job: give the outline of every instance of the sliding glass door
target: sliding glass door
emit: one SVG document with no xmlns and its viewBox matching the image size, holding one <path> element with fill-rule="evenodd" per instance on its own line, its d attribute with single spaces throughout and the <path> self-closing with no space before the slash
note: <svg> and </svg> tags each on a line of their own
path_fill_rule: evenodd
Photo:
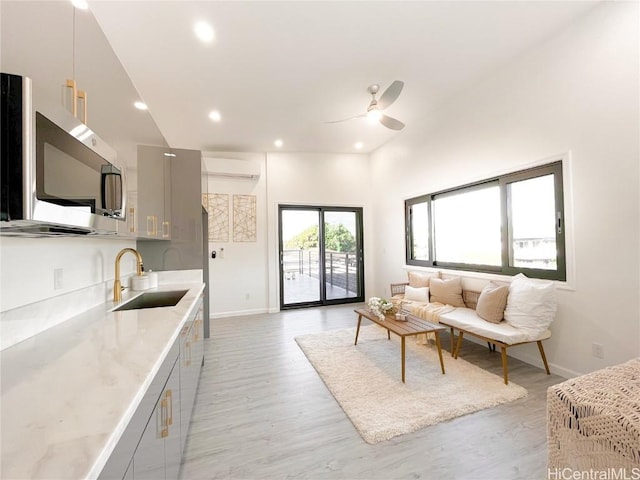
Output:
<svg viewBox="0 0 640 480">
<path fill-rule="evenodd" d="M 361 267 L 361 246 L 357 244 L 359 219 L 357 211 L 324 211 L 324 272 L 325 296 L 327 300 L 350 299 L 358 297 L 361 293 L 358 288 L 360 276 L 359 271 Z"/>
<path fill-rule="evenodd" d="M 287 308 L 363 301 L 363 290 L 362 208 L 342 207 L 279 206 L 280 243 L 280 288 L 281 308 Z"/>
<path fill-rule="evenodd" d="M 320 222 L 320 211 L 303 209 L 287 208 L 280 207 L 280 266 L 281 306 L 299 304 L 315 303 L 321 301 L 321 285 L 319 265 L 320 253 L 318 242 L 318 234 Z"/>
</svg>

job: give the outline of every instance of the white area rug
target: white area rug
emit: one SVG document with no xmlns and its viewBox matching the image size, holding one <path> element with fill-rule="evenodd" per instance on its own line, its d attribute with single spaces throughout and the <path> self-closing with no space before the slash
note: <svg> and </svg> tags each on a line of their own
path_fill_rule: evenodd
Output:
<svg viewBox="0 0 640 480">
<path fill-rule="evenodd" d="M 417 345 L 412 337 L 406 340 L 406 384 L 401 383 L 400 339 L 391 333 L 391 341 L 387 340 L 387 331 L 375 325 L 361 327 L 357 346 L 353 346 L 355 329 L 331 331 L 295 337 L 296 341 L 353 424 L 366 442 L 375 443 L 459 416 L 512 401 L 527 396 L 527 390 L 512 382 L 505 386 L 502 378 L 477 367 L 461 358 L 454 360 L 447 351 L 442 350 L 446 374 L 442 375 L 435 345 Z"/>
</svg>

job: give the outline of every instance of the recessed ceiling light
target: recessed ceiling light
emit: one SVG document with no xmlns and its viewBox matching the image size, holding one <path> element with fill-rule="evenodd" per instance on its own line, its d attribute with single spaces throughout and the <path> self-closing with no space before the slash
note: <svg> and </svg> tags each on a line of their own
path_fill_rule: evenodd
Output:
<svg viewBox="0 0 640 480">
<path fill-rule="evenodd" d="M 176 154 L 169 152 L 164 152 L 164 154 L 163 155 L 167 157 L 176 157 Z"/>
<path fill-rule="evenodd" d="M 357 142 L 354 144 L 354 148 L 359 150 L 363 148 L 363 143 L 361 142 Z"/>
<path fill-rule="evenodd" d="M 145 103 L 140 101 L 136 101 L 135 103 L 134 101 L 134 107 L 140 110 L 147 110 L 148 108 L 148 107 Z"/>
<path fill-rule="evenodd" d="M 75 8 L 77 8 L 83 10 L 87 10 L 88 8 L 88 4 L 86 0 L 71 0 L 71 2 Z"/>
<path fill-rule="evenodd" d="M 194 31 L 196 35 L 201 41 L 205 43 L 209 43 L 213 41 L 215 34 L 213 28 L 207 23 L 203 21 L 198 21 L 194 26 Z"/>
<path fill-rule="evenodd" d="M 281 148 L 283 145 L 283 140 L 281 139 L 277 139 L 274 141 L 274 145 L 278 148 Z"/>
<path fill-rule="evenodd" d="M 212 121 L 217 122 L 221 121 L 221 115 L 219 111 L 212 111 L 209 113 L 209 117 Z"/>
</svg>

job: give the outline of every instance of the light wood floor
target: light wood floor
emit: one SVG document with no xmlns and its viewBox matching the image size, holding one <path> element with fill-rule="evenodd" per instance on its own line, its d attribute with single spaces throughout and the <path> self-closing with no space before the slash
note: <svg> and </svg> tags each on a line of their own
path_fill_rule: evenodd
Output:
<svg viewBox="0 0 640 480">
<path fill-rule="evenodd" d="M 205 341 L 205 361 L 180 475 L 181 479 L 293 479 L 302 478 L 325 479 L 546 479 L 546 388 L 564 379 L 510 357 L 510 379 L 528 389 L 529 395 L 521 400 L 461 417 L 374 445 L 364 442 L 295 342 L 294 337 L 301 334 L 356 326 L 355 305 L 283 311 L 282 313 L 213 320 L 211 324 L 211 338 Z M 465 340 L 461 354 L 465 359 L 498 375 L 502 375 L 500 353 Z M 443 335 L 443 346 L 449 348 L 449 335 Z"/>
</svg>

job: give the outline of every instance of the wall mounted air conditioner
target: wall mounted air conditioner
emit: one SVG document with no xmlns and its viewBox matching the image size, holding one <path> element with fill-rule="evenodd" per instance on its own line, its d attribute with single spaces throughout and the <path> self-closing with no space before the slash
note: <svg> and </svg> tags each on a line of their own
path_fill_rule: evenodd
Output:
<svg viewBox="0 0 640 480">
<path fill-rule="evenodd" d="M 260 177 L 261 166 L 260 163 L 254 160 L 231 159 L 219 158 L 209 158 L 205 157 L 204 160 L 208 176 L 234 178 L 257 179 Z"/>
</svg>

